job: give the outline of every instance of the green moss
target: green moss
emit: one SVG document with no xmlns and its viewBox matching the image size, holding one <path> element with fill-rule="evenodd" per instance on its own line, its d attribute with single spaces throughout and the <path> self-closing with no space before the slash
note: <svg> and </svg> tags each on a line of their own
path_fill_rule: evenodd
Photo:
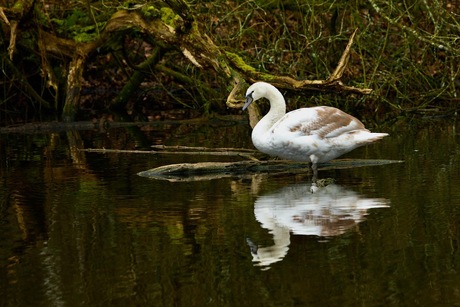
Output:
<svg viewBox="0 0 460 307">
<path fill-rule="evenodd" d="M 243 59 L 238 55 L 234 53 L 226 51 L 225 53 L 229 60 L 235 64 L 239 69 L 245 72 L 256 73 L 258 72 L 251 66 L 245 63 Z"/>
<path fill-rule="evenodd" d="M 62 35 L 66 37 L 73 38 L 77 42 L 89 42 L 95 40 L 99 35 L 99 29 L 103 28 L 106 23 L 105 21 L 101 22 L 96 22 L 87 12 L 80 10 L 75 10 L 71 12 L 64 18 L 52 18 L 51 20 L 56 27 L 55 28 L 58 34 Z"/>
<path fill-rule="evenodd" d="M 259 75 L 261 80 L 268 82 L 272 82 L 276 77 L 276 76 L 270 74 L 264 73 L 260 73 Z"/>
<path fill-rule="evenodd" d="M 270 74 L 257 71 L 256 69 L 249 65 L 245 63 L 245 61 L 238 55 L 234 53 L 226 51 L 225 53 L 229 60 L 235 64 L 238 68 L 239 69 L 247 74 L 249 74 L 253 77 L 257 79 L 269 82 L 273 81 L 275 78 L 275 76 Z"/>
<path fill-rule="evenodd" d="M 152 6 L 143 6 L 141 12 L 142 10 L 142 14 L 147 18 L 156 18 L 161 16 L 161 14 L 159 10 L 156 7 Z"/>
<path fill-rule="evenodd" d="M 167 7 L 163 7 L 160 9 L 161 15 L 161 19 L 165 24 L 170 26 L 174 28 L 177 28 L 182 21 L 181 17 L 174 12 L 171 8 Z"/>
</svg>

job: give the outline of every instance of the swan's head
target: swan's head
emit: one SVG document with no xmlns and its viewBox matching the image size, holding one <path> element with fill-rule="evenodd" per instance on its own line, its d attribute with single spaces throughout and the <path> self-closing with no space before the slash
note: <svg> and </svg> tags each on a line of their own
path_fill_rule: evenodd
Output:
<svg viewBox="0 0 460 307">
<path fill-rule="evenodd" d="M 251 85 L 246 92 L 246 99 L 245 103 L 243 107 L 243 111 L 247 109 L 251 103 L 263 97 L 267 97 L 267 91 L 272 90 L 270 89 L 274 88 L 273 86 L 267 83 L 263 82 L 258 82 Z"/>
</svg>

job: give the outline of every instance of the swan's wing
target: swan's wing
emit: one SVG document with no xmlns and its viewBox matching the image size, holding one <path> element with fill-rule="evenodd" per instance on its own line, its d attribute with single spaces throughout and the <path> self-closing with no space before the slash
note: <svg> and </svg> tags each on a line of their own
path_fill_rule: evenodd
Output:
<svg viewBox="0 0 460 307">
<path fill-rule="evenodd" d="M 315 135 L 321 138 L 326 138 L 335 137 L 344 133 L 355 130 L 366 130 L 362 122 L 350 115 L 336 108 L 323 106 L 319 107 L 305 108 L 295 110 L 288 113 L 279 120 L 272 128 L 274 133 L 297 133 L 306 136 L 311 136 Z"/>
</svg>

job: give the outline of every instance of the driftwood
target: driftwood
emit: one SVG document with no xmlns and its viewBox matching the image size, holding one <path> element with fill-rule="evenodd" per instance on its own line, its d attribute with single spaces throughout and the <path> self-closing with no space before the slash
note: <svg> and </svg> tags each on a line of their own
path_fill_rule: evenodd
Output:
<svg viewBox="0 0 460 307">
<path fill-rule="evenodd" d="M 139 176 L 175 182 L 184 181 L 198 181 L 216 179 L 228 177 L 242 177 L 259 173 L 282 174 L 282 173 L 299 174 L 313 174 L 309 163 L 303 163 L 279 160 L 277 161 L 250 161 L 228 162 L 217 162 L 187 163 L 166 165 L 137 173 Z M 339 159 L 324 163 L 318 165 L 319 170 L 332 169 L 339 169 L 369 166 L 374 166 L 397 163 L 401 163 L 404 161 L 393 160 L 345 159 Z"/>
</svg>

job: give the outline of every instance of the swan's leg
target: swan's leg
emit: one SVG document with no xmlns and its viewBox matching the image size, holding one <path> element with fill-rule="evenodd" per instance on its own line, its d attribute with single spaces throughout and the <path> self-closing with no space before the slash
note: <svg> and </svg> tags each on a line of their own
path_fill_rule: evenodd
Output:
<svg viewBox="0 0 460 307">
<path fill-rule="evenodd" d="M 315 183 L 316 183 L 318 176 L 318 168 L 317 163 L 312 163 L 312 167 L 313 173 L 312 182 Z"/>
<path fill-rule="evenodd" d="M 312 167 L 313 173 L 312 181 L 310 189 L 310 192 L 313 193 L 317 191 L 318 190 L 317 181 L 318 172 L 317 169 L 317 165 L 316 163 L 312 163 Z"/>
<path fill-rule="evenodd" d="M 314 155 L 310 155 L 310 157 L 309 157 L 312 164 L 313 175 L 312 180 L 313 183 L 316 183 L 318 176 L 318 168 L 317 164 L 319 159 L 318 158 L 318 157 Z"/>
<path fill-rule="evenodd" d="M 312 184 L 310 189 L 311 193 L 313 193 L 318 189 L 317 185 L 318 171 L 318 167 L 317 165 L 318 159 L 315 155 L 311 155 L 310 158 L 312 165 L 311 167 L 313 172 L 312 180 Z"/>
</svg>

